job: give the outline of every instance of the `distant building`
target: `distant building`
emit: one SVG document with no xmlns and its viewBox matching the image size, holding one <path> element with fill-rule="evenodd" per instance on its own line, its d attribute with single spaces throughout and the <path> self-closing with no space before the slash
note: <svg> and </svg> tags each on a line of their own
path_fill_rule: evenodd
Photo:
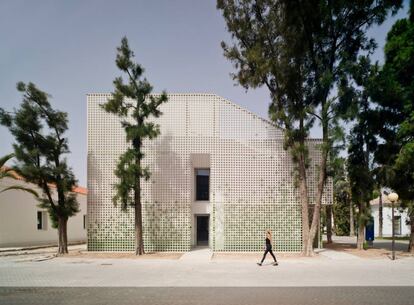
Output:
<svg viewBox="0 0 414 305">
<path fill-rule="evenodd" d="M 154 140 L 144 142 L 144 165 L 149 167 L 152 174 L 149 181 L 142 181 L 144 247 L 148 251 L 187 251 L 197 245 L 208 245 L 213 251 L 262 251 L 265 229 L 272 229 L 274 238 L 274 246 L 277 251 L 301 251 L 302 246 L 301 207 L 295 180 L 295 167 L 290 152 L 283 149 L 284 131 L 270 122 L 215 94 L 169 94 L 167 103 L 161 106 L 162 115 L 154 120 L 160 127 L 161 134 Z M 104 111 L 100 106 L 110 98 L 111 94 L 89 94 L 87 98 L 88 104 L 88 249 L 92 251 L 133 251 L 135 246 L 134 211 L 131 207 L 126 213 L 113 204 L 114 185 L 118 180 L 114 173 L 119 157 L 129 147 L 119 118 Z M 308 172 L 309 196 L 315 198 L 321 151 L 321 139 L 308 139 L 310 162 Z M 332 204 L 332 181 L 328 178 L 323 198 L 323 204 Z"/>
<path fill-rule="evenodd" d="M 58 240 L 57 230 L 52 227 L 47 210 L 38 207 L 38 202 L 32 194 L 19 190 L 9 190 L 4 192 L 0 193 L 0 247 L 15 247 L 57 244 Z M 78 186 L 74 191 L 76 193 L 80 208 L 80 212 L 74 216 L 69 218 L 67 230 L 68 238 L 68 242 L 75 242 L 86 241 L 86 233 L 87 221 L 86 217 L 87 189 Z M 31 188 L 37 191 L 39 195 L 43 192 L 35 185 L 24 181 L 23 179 L 16 180 L 11 178 L 5 178 L 0 180 L 0 190 L 13 185 L 17 185 Z M 57 194 L 54 194 L 55 199 Z"/>
<path fill-rule="evenodd" d="M 410 226 L 407 222 L 409 218 L 407 209 L 399 208 L 397 204 L 395 204 L 394 212 L 395 222 L 394 221 L 395 229 L 395 236 L 406 236 L 410 235 L 411 231 Z M 386 196 L 382 196 L 383 210 L 383 237 L 388 237 L 392 236 L 392 212 L 391 203 Z M 370 201 L 371 209 L 371 215 L 374 220 L 374 232 L 375 236 L 379 236 L 379 197 L 378 197 Z"/>
</svg>

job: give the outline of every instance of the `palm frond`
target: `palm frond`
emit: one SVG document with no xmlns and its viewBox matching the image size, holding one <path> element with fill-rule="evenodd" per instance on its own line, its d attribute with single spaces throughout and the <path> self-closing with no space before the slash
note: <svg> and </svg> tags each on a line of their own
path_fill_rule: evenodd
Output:
<svg viewBox="0 0 414 305">
<path fill-rule="evenodd" d="M 21 190 L 30 193 L 37 198 L 39 198 L 39 196 L 37 192 L 35 190 L 28 188 L 20 186 L 10 186 L 0 191 L 0 193 L 10 190 Z"/>
<path fill-rule="evenodd" d="M 10 178 L 17 180 L 15 179 L 17 179 L 15 175 L 13 174 L 11 169 L 6 169 L 8 170 L 5 170 L 1 172 L 0 173 L 0 179 L 7 178 L 5 177 Z"/>
<path fill-rule="evenodd" d="M 14 155 L 12 152 L 11 154 L 5 155 L 5 156 L 0 158 L 0 168 L 4 166 L 4 164 L 12 158 L 14 157 Z"/>
</svg>

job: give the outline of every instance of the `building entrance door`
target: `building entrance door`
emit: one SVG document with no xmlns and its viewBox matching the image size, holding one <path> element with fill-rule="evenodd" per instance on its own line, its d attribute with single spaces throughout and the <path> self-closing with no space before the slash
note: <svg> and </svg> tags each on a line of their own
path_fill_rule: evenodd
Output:
<svg viewBox="0 0 414 305">
<path fill-rule="evenodd" d="M 208 245 L 209 235 L 209 216 L 197 216 L 197 245 Z"/>
</svg>

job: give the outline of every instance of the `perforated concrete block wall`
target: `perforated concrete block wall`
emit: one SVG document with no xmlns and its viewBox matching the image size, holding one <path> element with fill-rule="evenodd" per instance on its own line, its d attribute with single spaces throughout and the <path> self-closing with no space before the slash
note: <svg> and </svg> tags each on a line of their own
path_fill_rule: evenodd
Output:
<svg viewBox="0 0 414 305">
<path fill-rule="evenodd" d="M 149 166 L 152 174 L 149 182 L 143 182 L 143 204 L 144 244 L 147 251 L 188 251 L 194 243 L 194 211 L 201 210 L 195 207 L 200 202 L 195 202 L 194 166 L 210 164 L 210 198 L 206 210 L 210 217 L 210 246 L 216 251 L 256 251 L 262 249 L 264 229 L 273 229 L 277 251 L 299 251 L 301 247 L 301 215 L 294 175 L 294 167 L 289 153 L 283 149 L 283 132 L 265 120 L 218 96 L 211 94 L 169 94 L 169 101 L 161 107 L 163 115 L 155 121 L 160 125 L 161 135 L 154 140 L 144 142 L 145 152 L 144 164 Z M 134 220 L 133 209 L 124 212 L 112 203 L 114 185 L 117 181 L 114 171 L 119 156 L 128 146 L 118 118 L 103 111 L 100 107 L 111 95 L 105 94 L 89 94 L 88 99 L 88 249 L 99 251 L 132 251 L 134 247 Z M 311 199 L 316 189 L 316 185 L 320 155 L 319 140 L 309 140 L 311 163 L 308 172 Z M 332 183 L 328 180 L 323 202 L 329 205 L 332 201 Z"/>
</svg>

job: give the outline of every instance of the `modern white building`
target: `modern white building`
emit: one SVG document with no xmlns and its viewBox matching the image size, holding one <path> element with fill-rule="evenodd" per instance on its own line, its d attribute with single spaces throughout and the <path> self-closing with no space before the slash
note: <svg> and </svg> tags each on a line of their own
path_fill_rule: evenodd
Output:
<svg viewBox="0 0 414 305">
<path fill-rule="evenodd" d="M 150 180 L 142 183 L 143 201 L 144 245 L 147 251 L 187 251 L 197 245 L 207 245 L 215 251 L 257 251 L 262 249 L 264 230 L 270 228 L 273 232 L 276 251 L 301 251 L 301 212 L 295 180 L 294 166 L 289 152 L 283 149 L 283 131 L 268 121 L 219 96 L 212 94 L 168 94 L 169 101 L 161 106 L 162 116 L 154 120 L 160 127 L 161 134 L 156 139 L 144 142 L 145 154 L 144 164 L 149 167 L 152 174 Z M 104 111 L 100 106 L 110 98 L 110 94 L 89 94 L 87 98 L 88 112 L 88 249 L 92 251 L 132 251 L 134 247 L 134 212 L 132 208 L 125 212 L 113 204 L 114 185 L 117 181 L 114 171 L 120 155 L 129 147 L 119 118 Z M 308 170 L 308 180 L 311 198 L 315 198 L 321 140 L 308 139 L 310 162 Z M 332 183 L 330 179 L 326 184 L 323 204 L 332 204 Z"/>
<path fill-rule="evenodd" d="M 38 202 L 32 194 L 19 190 L 9 190 L 4 192 L 0 193 L 0 247 L 17 247 L 58 244 L 58 237 L 57 230 L 52 227 L 47 210 L 38 207 Z M 75 190 L 80 207 L 80 212 L 68 220 L 67 234 L 69 243 L 86 241 L 86 203 L 87 192 L 85 188 L 77 187 Z M 4 178 L 0 180 L 0 190 L 13 185 L 17 185 L 34 189 L 40 194 L 43 192 L 35 185 L 27 182 L 22 179 L 17 180 L 10 178 Z M 56 193 L 52 195 L 56 198 Z"/>
<path fill-rule="evenodd" d="M 411 232 L 410 226 L 408 222 L 409 218 L 407 209 L 400 208 L 398 204 L 395 204 L 394 213 L 395 223 L 394 221 L 395 229 L 395 236 L 409 236 Z M 386 196 L 382 196 L 383 210 L 383 237 L 392 237 L 392 212 L 391 203 Z M 379 236 L 379 197 L 378 197 L 370 201 L 371 209 L 371 215 L 374 220 L 374 233 L 376 237 Z"/>
</svg>

